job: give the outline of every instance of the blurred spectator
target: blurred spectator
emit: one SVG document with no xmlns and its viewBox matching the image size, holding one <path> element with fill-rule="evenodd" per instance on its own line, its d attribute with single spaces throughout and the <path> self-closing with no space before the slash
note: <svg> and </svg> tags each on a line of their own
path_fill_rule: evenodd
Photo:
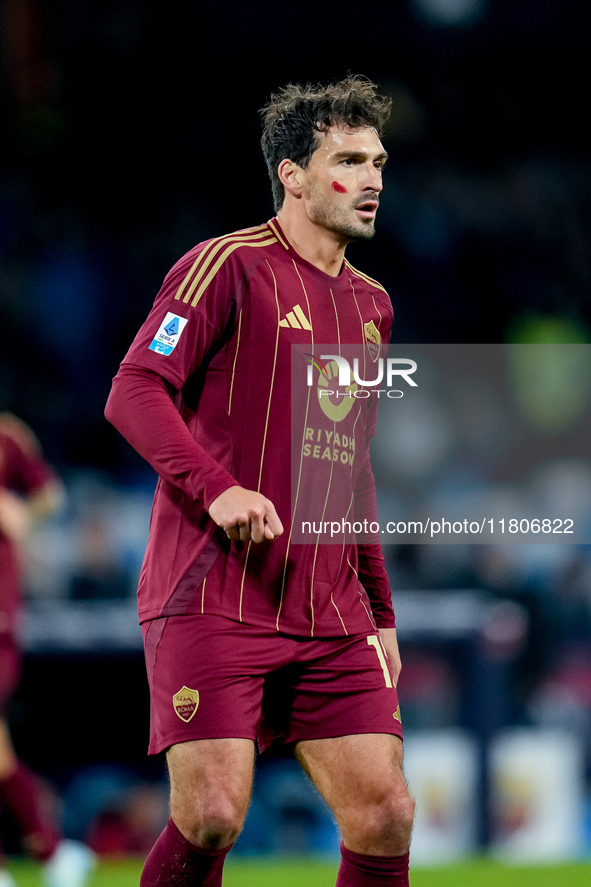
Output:
<svg viewBox="0 0 591 887">
<path fill-rule="evenodd" d="M 158 787 L 145 784 L 132 787 L 121 797 L 118 805 L 101 810 L 87 832 L 87 843 L 97 855 L 104 857 L 120 857 L 135 856 L 145 858 L 165 825 L 167 817 L 167 805 L 163 786 Z"/>
<path fill-rule="evenodd" d="M 18 683 L 21 657 L 18 642 L 18 625 L 20 610 L 20 546 L 34 520 L 47 516 L 58 506 L 61 496 L 61 484 L 42 456 L 38 442 L 29 428 L 13 415 L 4 413 L 0 417 L 0 805 L 9 812 L 19 828 L 23 849 L 35 859 L 44 864 L 44 873 L 48 887 L 81 887 L 92 864 L 92 855 L 81 845 L 63 840 L 57 823 L 48 819 L 43 808 L 40 788 L 37 778 L 17 756 L 12 744 L 5 713 L 7 703 Z M 7 874 L 0 869 L 4 882 L 9 883 Z"/>
</svg>

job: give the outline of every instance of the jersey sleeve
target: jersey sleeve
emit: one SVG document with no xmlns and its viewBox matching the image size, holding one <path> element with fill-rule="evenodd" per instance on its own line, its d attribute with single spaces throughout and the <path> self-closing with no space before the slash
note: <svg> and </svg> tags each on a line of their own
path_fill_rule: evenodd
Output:
<svg viewBox="0 0 591 887">
<path fill-rule="evenodd" d="M 164 481 L 183 490 L 191 499 L 199 500 L 206 509 L 223 491 L 239 483 L 194 440 L 172 400 L 173 391 L 164 378 L 153 371 L 123 363 L 114 381 L 105 411 L 106 417 L 153 468 Z"/>
<path fill-rule="evenodd" d="M 193 437 L 183 420 L 174 401 L 176 394 L 231 334 L 234 320 L 240 308 L 241 280 L 230 260 L 217 269 L 206 248 L 201 251 L 191 251 L 176 264 L 167 276 L 150 313 L 136 336 L 115 377 L 105 411 L 107 418 L 165 481 L 180 488 L 207 509 L 216 497 L 238 482 Z"/>
<path fill-rule="evenodd" d="M 189 252 L 174 266 L 166 277 L 146 320 L 138 332 L 121 364 L 138 366 L 156 373 L 169 382 L 179 391 L 189 378 L 231 331 L 241 298 L 242 281 L 231 259 L 223 262 L 219 268 L 215 268 L 215 251 L 206 244 L 202 250 Z"/>
<path fill-rule="evenodd" d="M 367 541 L 357 543 L 358 562 L 358 576 L 368 595 L 373 615 L 378 628 L 395 627 L 395 618 L 392 603 L 390 586 L 379 536 L 377 533 L 374 539 L 367 537 Z M 369 446 L 355 489 L 355 520 L 361 522 L 367 521 L 368 525 L 378 521 L 377 504 L 374 479 L 369 458 Z"/>
</svg>

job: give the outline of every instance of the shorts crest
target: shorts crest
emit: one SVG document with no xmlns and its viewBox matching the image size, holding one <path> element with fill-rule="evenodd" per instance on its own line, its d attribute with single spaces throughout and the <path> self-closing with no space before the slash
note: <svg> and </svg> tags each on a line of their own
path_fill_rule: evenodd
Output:
<svg viewBox="0 0 591 887">
<path fill-rule="evenodd" d="M 184 686 L 173 696 L 173 705 L 176 713 L 180 719 L 187 723 L 192 719 L 196 712 L 199 705 L 199 692 Z"/>
</svg>

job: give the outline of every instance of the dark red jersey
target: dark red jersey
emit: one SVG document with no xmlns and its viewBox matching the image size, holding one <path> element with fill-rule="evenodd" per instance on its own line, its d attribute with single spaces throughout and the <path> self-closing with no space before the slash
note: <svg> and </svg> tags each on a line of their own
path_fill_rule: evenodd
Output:
<svg viewBox="0 0 591 887">
<path fill-rule="evenodd" d="M 0 414 L 0 496 L 4 490 L 26 497 L 39 490 L 54 478 L 54 474 L 44 460 L 35 439 L 26 426 L 10 414 Z M 0 639 L 14 636 L 20 605 L 20 573 L 19 554 L 16 544 L 3 532 L 0 522 Z"/>
<path fill-rule="evenodd" d="M 375 514 L 375 490 L 369 464 L 369 440 L 375 429 L 375 403 L 357 399 L 327 415 L 315 390 L 307 385 L 308 363 L 291 351 L 294 344 L 311 356 L 319 355 L 318 345 L 367 345 L 370 364 L 389 337 L 393 310 L 384 288 L 345 262 L 338 277 L 331 277 L 301 258 L 288 243 L 276 219 L 269 223 L 202 243 L 185 255 L 167 275 L 153 308 L 121 364 L 107 407 L 107 416 L 159 473 L 148 543 L 139 585 L 140 621 L 168 615 L 208 613 L 301 636 L 337 636 L 394 625 L 387 575 L 378 545 L 359 546 L 345 537 L 339 544 L 321 544 L 311 535 L 309 544 L 294 544 L 291 521 L 304 502 L 314 501 L 323 515 Z M 282 536 L 264 543 L 231 543 L 205 511 L 216 497 L 235 483 L 261 493 L 272 501 L 285 528 Z M 301 361 L 301 382 L 296 387 L 303 400 L 303 426 L 292 453 L 292 361 Z"/>
</svg>

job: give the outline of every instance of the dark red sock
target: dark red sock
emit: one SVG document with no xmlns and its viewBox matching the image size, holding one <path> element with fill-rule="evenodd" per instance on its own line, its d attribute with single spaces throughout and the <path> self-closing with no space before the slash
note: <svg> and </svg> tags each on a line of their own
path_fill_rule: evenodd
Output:
<svg viewBox="0 0 591 887">
<path fill-rule="evenodd" d="M 221 887 L 224 861 L 230 847 L 212 851 L 202 849 L 187 841 L 170 818 L 167 824 L 148 856 L 140 880 L 140 887 L 190 887 Z"/>
<path fill-rule="evenodd" d="M 396 857 L 381 857 L 362 855 L 349 850 L 341 842 L 341 862 L 335 887 L 409 887 L 409 853 Z"/>
<path fill-rule="evenodd" d="M 53 854 L 61 837 L 58 830 L 48 822 L 42 811 L 38 778 L 19 760 L 15 773 L 0 782 L 0 805 L 7 809 L 19 828 L 26 851 L 36 859 L 44 862 Z"/>
</svg>

